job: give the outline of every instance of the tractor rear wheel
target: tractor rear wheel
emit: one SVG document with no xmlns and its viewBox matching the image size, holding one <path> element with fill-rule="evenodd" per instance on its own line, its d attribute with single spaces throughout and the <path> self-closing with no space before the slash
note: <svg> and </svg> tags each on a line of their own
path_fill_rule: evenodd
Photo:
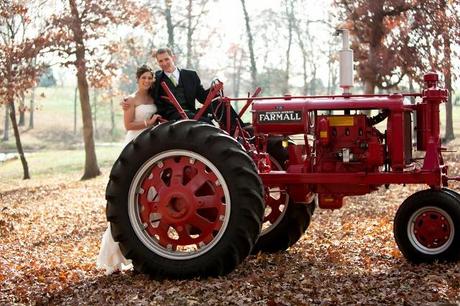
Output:
<svg viewBox="0 0 460 306">
<path fill-rule="evenodd" d="M 432 262 L 436 260 L 444 261 L 455 261 L 460 259 L 460 197 L 454 192 L 450 190 L 430 190 L 432 189 L 418 192 L 412 195 L 403 202 L 396 213 L 394 221 L 394 234 L 397 245 L 407 260 L 415 263 Z"/>
<path fill-rule="evenodd" d="M 107 206 L 107 217 L 110 222 L 114 240 L 119 242 L 121 251 L 127 259 L 131 259 L 136 270 L 148 274 L 157 279 L 168 278 L 183 278 L 217 276 L 229 273 L 250 253 L 259 234 L 263 215 L 263 193 L 262 184 L 254 164 L 240 144 L 217 128 L 191 120 L 163 123 L 153 129 L 140 135 L 132 142 L 127 145 L 113 166 L 106 192 Z"/>
<path fill-rule="evenodd" d="M 310 223 L 316 205 L 314 200 L 308 205 L 296 203 L 291 199 L 284 186 L 265 186 L 265 210 L 261 233 L 252 253 L 255 254 L 262 252 L 272 253 L 286 250 L 300 239 L 307 229 Z M 288 152 L 282 145 L 282 137 L 271 137 L 268 142 L 267 151 L 269 153 L 273 170 L 281 170 L 285 168 L 285 163 L 288 159 Z"/>
</svg>

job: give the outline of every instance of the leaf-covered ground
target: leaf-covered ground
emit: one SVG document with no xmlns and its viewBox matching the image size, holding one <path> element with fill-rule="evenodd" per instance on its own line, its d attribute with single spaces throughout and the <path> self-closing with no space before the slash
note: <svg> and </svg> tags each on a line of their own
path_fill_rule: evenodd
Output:
<svg viewBox="0 0 460 306">
<path fill-rule="evenodd" d="M 180 281 L 154 281 L 145 276 L 129 271 L 108 276 L 96 269 L 95 263 L 101 237 L 106 227 L 104 193 L 107 176 L 82 182 L 74 175 L 61 176 L 55 178 L 25 184 L 21 187 L 1 186 L 0 193 L 0 304 L 83 304 L 87 305 L 106 304 L 159 305 L 297 305 L 320 304 L 401 304 L 460 303 L 460 264 L 411 265 L 403 258 L 394 241 L 392 230 L 394 214 L 399 204 L 408 196 L 424 186 L 393 186 L 365 196 L 349 198 L 342 209 L 333 211 L 317 209 L 310 227 L 302 239 L 287 252 L 271 255 L 250 256 L 231 275 L 212 279 Z M 459 174 L 459 153 L 452 153 L 448 158 L 453 172 Z M 454 188 L 460 191 L 460 184 L 454 184 Z"/>
</svg>

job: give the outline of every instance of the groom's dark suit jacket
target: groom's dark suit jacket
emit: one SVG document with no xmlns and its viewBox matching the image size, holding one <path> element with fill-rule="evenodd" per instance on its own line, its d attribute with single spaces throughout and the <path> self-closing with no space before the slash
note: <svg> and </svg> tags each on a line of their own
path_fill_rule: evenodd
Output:
<svg viewBox="0 0 460 306">
<path fill-rule="evenodd" d="M 170 101 L 161 97 L 167 96 L 162 87 L 161 82 L 165 82 L 173 93 L 178 101 L 189 116 L 192 116 L 196 113 L 195 100 L 204 103 L 208 93 L 203 87 L 200 79 L 195 71 L 183 69 L 180 69 L 180 73 L 179 82 L 176 87 L 173 84 L 166 74 L 162 71 L 155 72 L 155 76 L 156 80 L 155 85 L 151 90 L 150 93 L 153 98 L 154 99 L 158 109 L 158 113 L 164 118 L 168 120 L 173 120 L 180 119 L 180 115 Z"/>
</svg>

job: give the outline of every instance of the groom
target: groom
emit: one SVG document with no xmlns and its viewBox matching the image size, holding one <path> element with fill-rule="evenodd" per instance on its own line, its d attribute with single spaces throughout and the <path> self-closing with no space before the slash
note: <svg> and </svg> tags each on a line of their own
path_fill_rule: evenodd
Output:
<svg viewBox="0 0 460 306">
<path fill-rule="evenodd" d="M 176 120 L 181 119 L 180 115 L 176 109 L 165 97 L 167 96 L 161 84 L 164 81 L 175 97 L 189 118 L 193 118 L 197 111 L 195 104 L 195 100 L 204 103 L 208 94 L 209 90 L 205 90 L 197 73 L 192 70 L 182 69 L 178 69 L 175 64 L 175 57 L 170 48 L 161 48 L 156 51 L 155 56 L 158 64 L 162 70 L 157 71 L 155 74 L 156 81 L 155 86 L 151 88 L 150 95 L 153 97 L 158 108 L 158 113 L 164 118 L 168 120 Z M 199 119 L 210 123 L 211 120 L 205 116 Z"/>
</svg>

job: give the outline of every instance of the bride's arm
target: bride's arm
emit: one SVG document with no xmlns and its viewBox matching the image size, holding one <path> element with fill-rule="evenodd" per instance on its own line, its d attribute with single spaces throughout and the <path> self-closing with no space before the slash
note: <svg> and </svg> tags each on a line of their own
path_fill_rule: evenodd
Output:
<svg viewBox="0 0 460 306">
<path fill-rule="evenodd" d="M 140 130 L 145 128 L 151 125 L 150 120 L 146 120 L 141 122 L 136 122 L 134 121 L 135 117 L 135 108 L 134 99 L 129 97 L 126 101 L 128 105 L 128 106 L 123 108 L 124 114 L 124 125 L 126 130 Z"/>
</svg>

